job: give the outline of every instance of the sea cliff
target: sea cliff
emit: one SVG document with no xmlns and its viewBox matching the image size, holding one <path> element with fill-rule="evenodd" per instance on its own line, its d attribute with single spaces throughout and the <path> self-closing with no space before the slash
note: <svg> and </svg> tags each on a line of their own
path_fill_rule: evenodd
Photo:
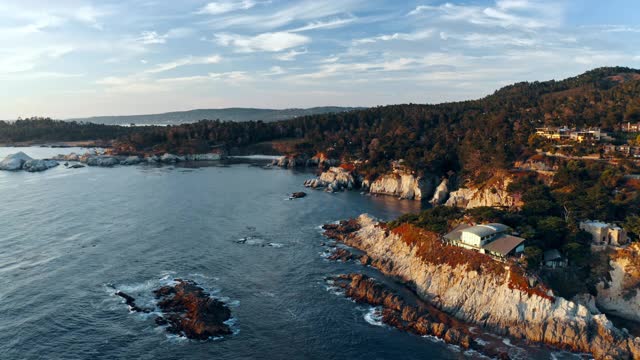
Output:
<svg viewBox="0 0 640 360">
<path fill-rule="evenodd" d="M 371 260 L 370 264 L 388 275 L 400 278 L 412 285 L 419 296 L 443 311 L 463 321 L 481 326 L 493 332 L 578 352 L 587 352 L 599 359 L 640 359 L 640 338 L 633 338 L 627 333 L 618 329 L 602 314 L 591 314 L 586 307 L 556 296 L 550 291 L 527 276 L 521 268 L 514 264 L 506 264 L 491 260 L 485 255 L 443 245 L 435 234 L 425 232 L 406 224 L 392 230 L 363 214 L 358 219 L 326 231 L 326 235 L 364 252 Z"/>
<path fill-rule="evenodd" d="M 609 263 L 611 267 L 609 273 L 610 279 L 602 282 L 597 285 L 597 293 L 596 302 L 599 308 L 608 313 L 611 313 L 626 319 L 640 322 L 640 244 L 636 243 L 624 249 L 617 249 L 611 256 Z"/>
<path fill-rule="evenodd" d="M 508 191 L 508 186 L 514 181 L 510 176 L 501 174 L 495 176 L 486 183 L 481 185 L 469 185 L 452 192 L 446 202 L 446 206 L 458 207 L 468 209 L 479 207 L 498 207 L 509 208 L 518 207 L 522 205 L 519 200 Z"/>
</svg>

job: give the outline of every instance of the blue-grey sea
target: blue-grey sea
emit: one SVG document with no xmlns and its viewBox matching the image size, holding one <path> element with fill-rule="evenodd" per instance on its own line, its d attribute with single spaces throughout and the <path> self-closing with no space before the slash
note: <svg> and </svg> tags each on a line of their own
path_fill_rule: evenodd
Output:
<svg viewBox="0 0 640 360">
<path fill-rule="evenodd" d="M 378 276 L 375 271 L 356 264 L 330 262 L 324 258 L 320 225 L 366 213 L 388 220 L 402 213 L 420 211 L 419 203 L 386 197 L 370 197 L 353 191 L 334 194 L 311 190 L 305 199 L 288 201 L 288 193 L 304 190 L 301 183 L 314 174 L 261 167 L 242 163 L 229 165 L 216 164 L 200 167 L 162 166 L 66 169 L 63 165 L 42 173 L 0 172 L 0 359 L 464 359 L 480 357 L 434 339 L 403 333 L 380 324 L 369 307 L 354 303 L 328 288 L 324 277 L 340 273 L 362 271 Z M 192 279 L 229 304 L 232 310 L 234 335 L 215 341 L 193 341 L 171 336 L 155 326 L 152 316 L 129 312 L 122 299 L 113 295 L 116 287 L 138 298 L 143 303 L 151 301 L 150 291 L 176 277 Z M 533 350 L 503 342 L 515 357 L 558 358 L 569 356 L 537 348 Z M 62 152 L 85 151 L 81 149 L 18 148 L 36 159 Z M 0 148 L 0 159 L 17 149 Z M 254 240 L 241 245 L 235 241 L 243 238 Z"/>
</svg>

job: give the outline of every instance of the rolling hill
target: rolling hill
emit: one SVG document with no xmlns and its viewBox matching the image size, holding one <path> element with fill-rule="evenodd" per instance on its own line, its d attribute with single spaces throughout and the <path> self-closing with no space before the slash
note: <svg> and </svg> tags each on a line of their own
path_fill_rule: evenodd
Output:
<svg viewBox="0 0 640 360">
<path fill-rule="evenodd" d="M 87 122 L 99 124 L 114 125 L 127 125 L 131 124 L 142 125 L 173 125 L 190 123 L 194 123 L 203 120 L 215 120 L 241 122 L 248 121 L 258 121 L 271 122 L 285 120 L 303 116 L 342 112 L 359 109 L 361 108 L 337 107 L 327 106 L 329 107 L 317 107 L 305 109 L 294 108 L 281 110 L 273 109 L 245 108 L 203 109 L 155 114 L 143 115 L 113 116 L 100 116 L 85 118 L 80 118 L 68 119 L 68 121 Z"/>
</svg>

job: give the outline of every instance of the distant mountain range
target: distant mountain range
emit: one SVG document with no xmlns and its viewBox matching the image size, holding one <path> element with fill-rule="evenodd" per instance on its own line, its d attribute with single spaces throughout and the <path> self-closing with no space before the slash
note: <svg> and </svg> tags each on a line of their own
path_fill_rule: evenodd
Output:
<svg viewBox="0 0 640 360">
<path fill-rule="evenodd" d="M 101 116 L 85 118 L 80 118 L 68 119 L 68 121 L 87 122 L 112 125 L 127 125 L 131 124 L 142 125 L 156 125 L 193 123 L 202 120 L 215 120 L 240 122 L 249 121 L 259 121 L 270 122 L 290 119 L 302 116 L 342 112 L 361 109 L 363 108 L 337 107 L 327 106 L 329 107 L 317 107 L 305 109 L 300 109 L 296 108 L 279 110 L 273 109 L 243 108 L 203 109 L 156 114 L 144 115 L 114 116 Z"/>
</svg>

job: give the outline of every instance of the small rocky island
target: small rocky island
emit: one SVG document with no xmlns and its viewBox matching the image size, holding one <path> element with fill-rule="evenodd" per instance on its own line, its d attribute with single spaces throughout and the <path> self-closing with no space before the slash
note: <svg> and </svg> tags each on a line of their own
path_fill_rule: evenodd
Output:
<svg viewBox="0 0 640 360">
<path fill-rule="evenodd" d="M 157 306 L 163 314 L 155 319 L 157 326 L 166 326 L 167 332 L 191 339 L 202 340 L 233 334 L 230 326 L 226 323 L 231 317 L 231 310 L 222 302 L 213 298 L 194 282 L 189 280 L 175 279 L 175 285 L 161 287 L 153 291 L 157 302 Z M 122 297 L 132 312 L 152 313 L 152 309 L 147 309 L 137 306 L 133 297 L 121 291 L 116 291 L 116 295 Z"/>
</svg>

